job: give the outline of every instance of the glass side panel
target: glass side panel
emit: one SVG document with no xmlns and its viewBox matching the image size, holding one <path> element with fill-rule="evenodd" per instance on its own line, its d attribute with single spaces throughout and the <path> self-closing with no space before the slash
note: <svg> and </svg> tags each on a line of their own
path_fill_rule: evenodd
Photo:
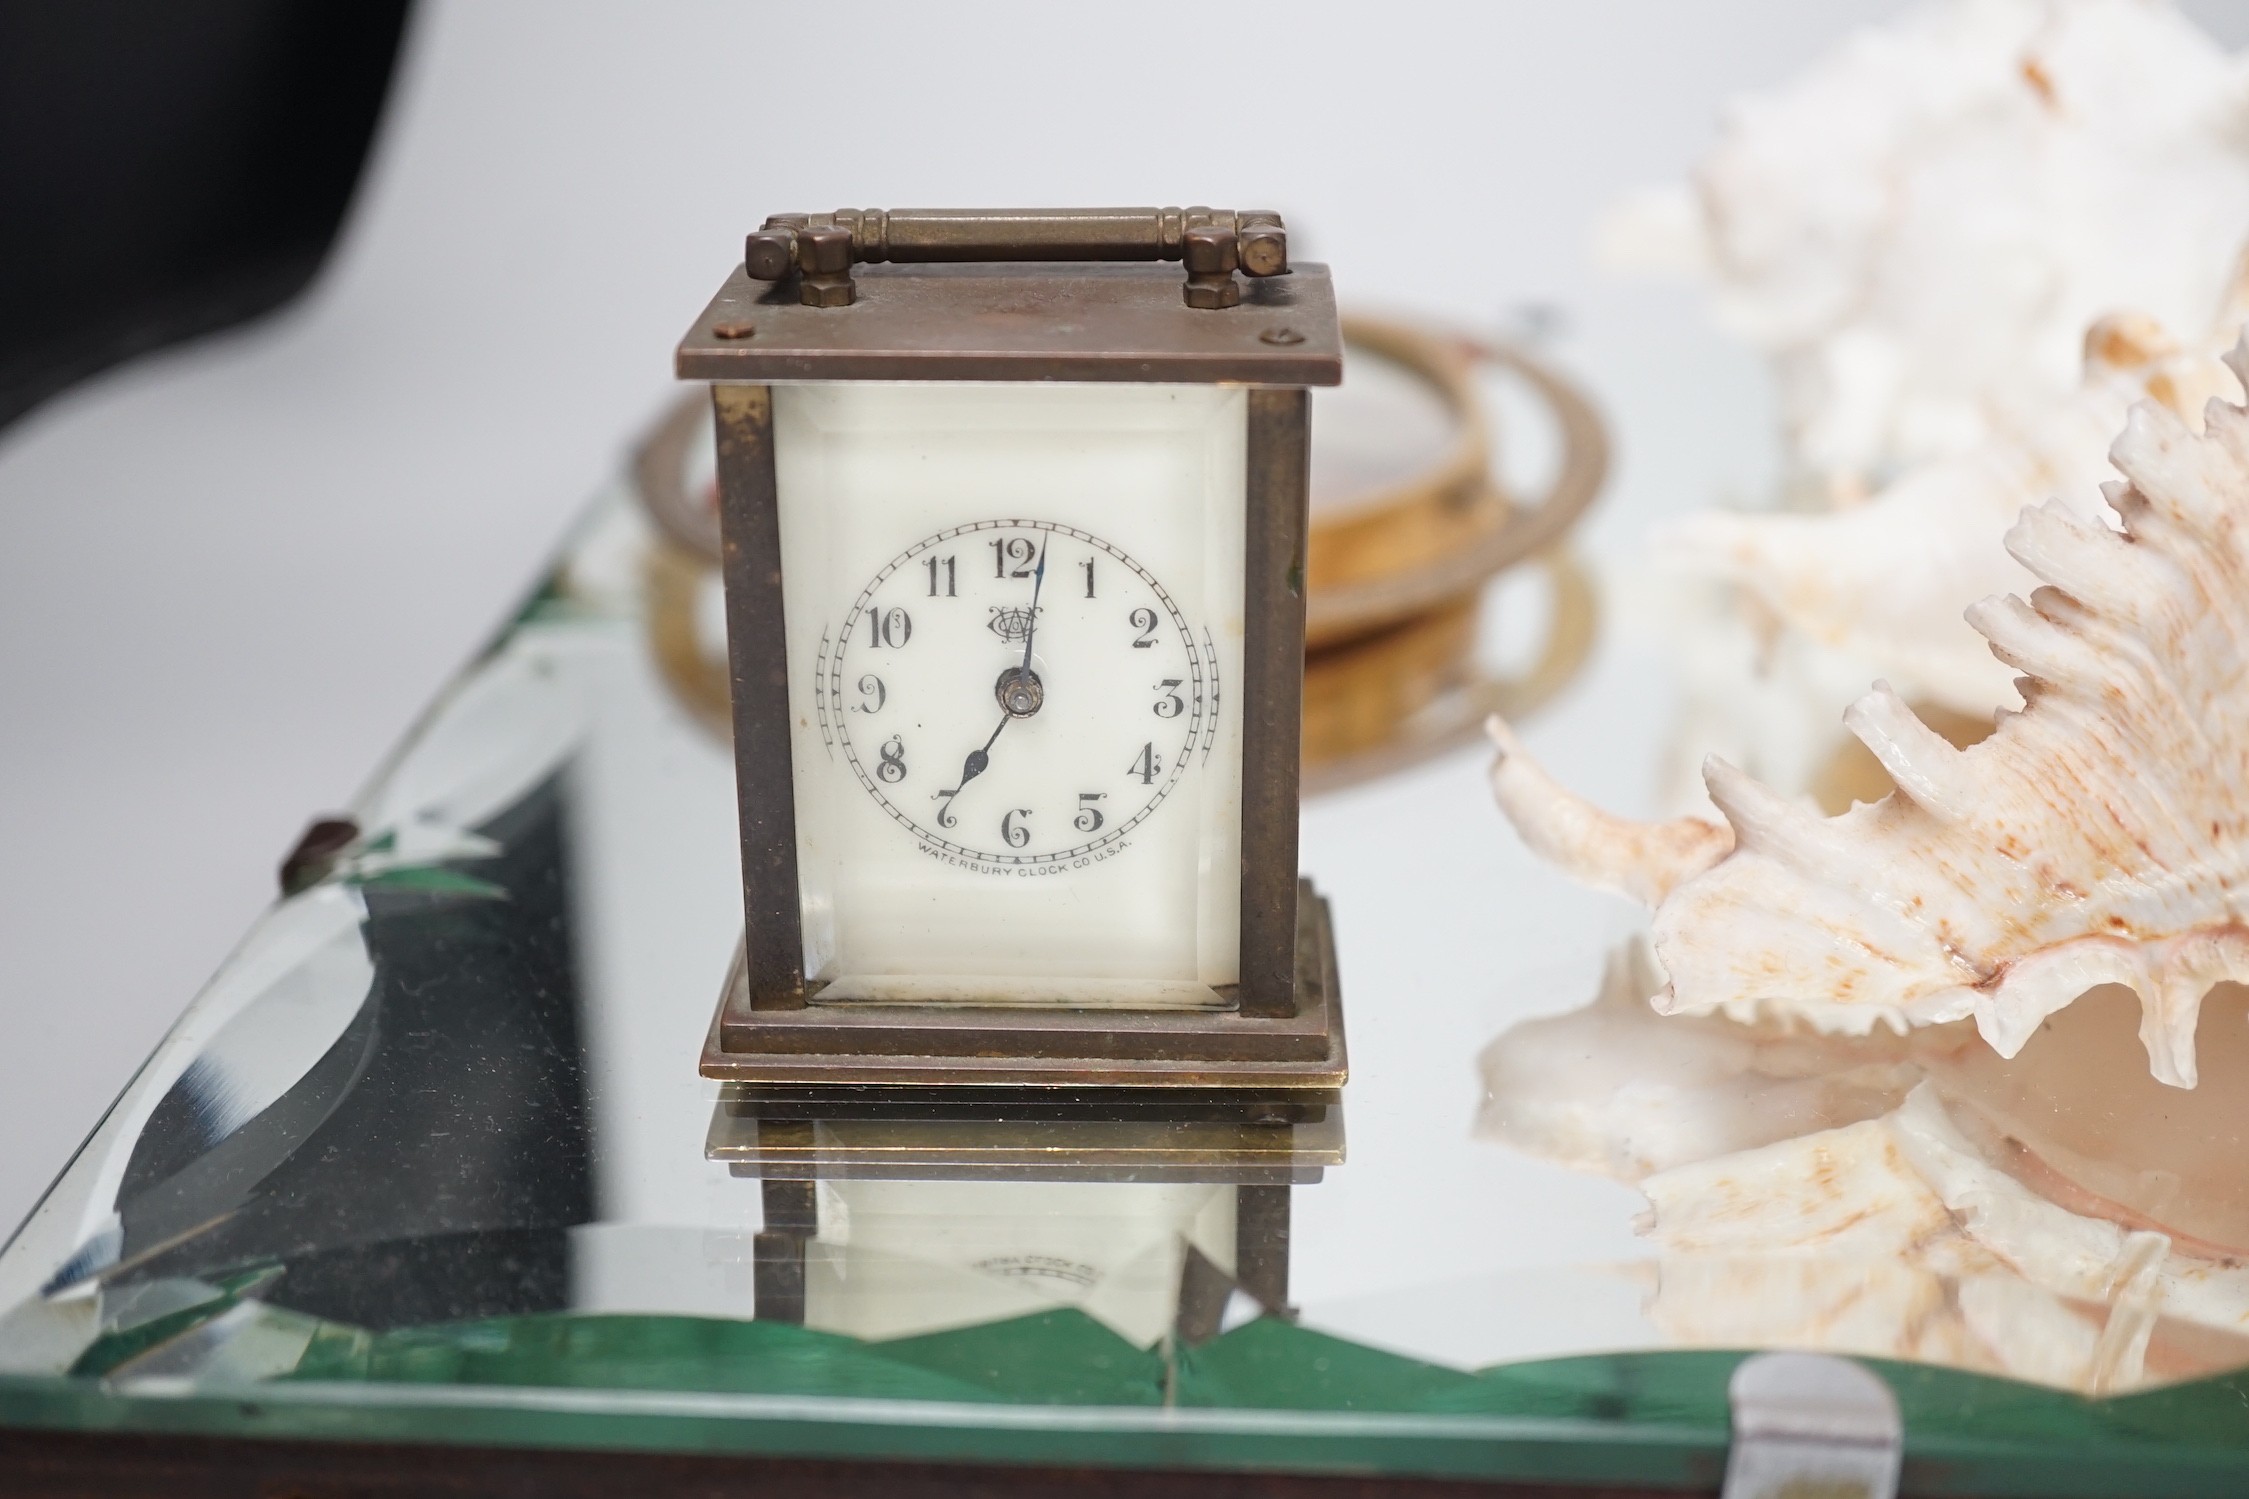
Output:
<svg viewBox="0 0 2249 1499">
<path fill-rule="evenodd" d="M 547 585 L 444 694 L 352 811 L 361 832 L 265 914 L 0 1255 L 0 1423 L 652 1448 L 1275 1467 L 1714 1485 L 1726 1444 L 1725 1379 L 1744 1348 L 1807 1347 L 1871 1357 L 1906 1408 L 1910 1482 L 1931 1493 L 2232 1493 L 2249 1484 L 2249 1297 L 2223 1247 L 2237 1236 L 2235 1124 L 2215 1113 L 2230 1053 L 2213 1041 L 2198 1096 L 2108 1095 L 2108 1125 L 2072 1110 L 2077 1077 L 2126 1021 L 2089 1002 L 2002 1073 L 1955 1037 L 1821 1044 L 1648 1015 L 1633 918 L 1535 868 L 1488 811 L 1481 751 L 1463 751 L 1307 804 L 1303 864 L 1335 905 L 1355 1071 L 1341 1108 L 1252 1122 L 1176 1098 L 1097 1116 L 1065 1101 L 998 1120 L 875 1099 L 847 1118 L 797 1099 L 732 1095 L 695 1070 L 740 924 L 730 760 L 713 712 L 717 582 L 613 492 L 594 508 Z M 1649 784 L 1663 750 L 1646 728 L 1663 665 L 1627 642 L 1604 642 L 1573 705 L 1526 731 L 1594 793 Z M 2073 1190 L 2009 1165 L 1993 1141 L 2026 1142 Z M 2181 1139 L 2217 1142 L 2167 1179 L 2155 1159 Z"/>
</svg>

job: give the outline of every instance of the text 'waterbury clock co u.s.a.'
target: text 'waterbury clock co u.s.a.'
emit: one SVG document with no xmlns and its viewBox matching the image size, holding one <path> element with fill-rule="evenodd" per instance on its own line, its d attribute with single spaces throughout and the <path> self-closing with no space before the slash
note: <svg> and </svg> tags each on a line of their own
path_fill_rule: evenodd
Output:
<svg viewBox="0 0 2249 1499">
<path fill-rule="evenodd" d="M 1224 1089 L 1307 1096 L 1342 1085 L 1345 1051 L 1326 906 L 1296 874 L 1309 388 L 1341 380 L 1341 336 L 1325 267 L 1289 264 L 1278 216 L 1192 208 L 1078 211 L 857 211 L 773 217 L 677 351 L 678 374 L 713 384 L 746 926 L 701 1062 L 707 1076 L 766 1086 Z"/>
</svg>

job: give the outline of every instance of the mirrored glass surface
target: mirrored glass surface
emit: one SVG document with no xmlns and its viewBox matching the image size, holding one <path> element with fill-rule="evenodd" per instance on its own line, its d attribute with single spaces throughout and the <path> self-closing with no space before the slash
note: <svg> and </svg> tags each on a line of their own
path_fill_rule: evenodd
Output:
<svg viewBox="0 0 2249 1499">
<path fill-rule="evenodd" d="M 2249 1063 L 2249 1025 L 2205 1025 L 2204 1088 L 2184 1095 L 2098 1064 L 2131 1041 L 2131 1014 L 2093 996 L 2004 1066 L 1962 1032 L 1825 1040 L 1655 1014 L 1637 913 L 1538 868 L 1491 811 L 1482 748 L 1454 749 L 1307 801 L 1302 864 L 1334 904 L 1354 1070 L 1342 1100 L 1279 1114 L 1160 1096 L 1131 1109 L 1068 1096 L 1011 1108 L 748 1092 L 701 1079 L 696 1064 L 741 923 L 716 573 L 648 520 L 623 482 L 594 504 L 545 585 L 442 694 L 336 832 L 299 850 L 283 897 L 249 933 L 0 1256 L 0 1410 L 17 1422 L 422 1439 L 1291 1466 L 1686 1482 L 1713 1473 L 1726 1445 L 1725 1378 L 1744 1349 L 1809 1348 L 1877 1359 L 1906 1405 L 1909 1454 L 1965 1493 L 2065 1472 L 2087 1493 L 2168 1472 L 2184 1491 L 2247 1473 L 2248 1280 L 2233 1073 Z M 1627 631 L 1602 638 L 1562 707 L 1523 732 L 1584 789 L 1630 802 L 1661 782 L 1682 690 L 1675 657 Z M 1494 609 L 1479 648 L 1503 657 L 1524 610 Z"/>
</svg>

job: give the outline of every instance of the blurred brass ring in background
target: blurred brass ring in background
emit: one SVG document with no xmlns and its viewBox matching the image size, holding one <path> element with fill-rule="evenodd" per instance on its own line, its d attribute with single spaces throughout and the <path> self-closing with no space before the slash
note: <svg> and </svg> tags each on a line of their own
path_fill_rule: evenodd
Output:
<svg viewBox="0 0 2249 1499">
<path fill-rule="evenodd" d="M 715 487 L 707 494 L 692 493 L 688 475 L 689 457 L 702 433 L 709 408 L 706 398 L 699 393 L 674 401 L 636 449 L 631 460 L 631 479 L 644 512 L 671 544 L 715 567 L 722 555 Z"/>
<path fill-rule="evenodd" d="M 1551 594 L 1545 636 L 1537 662 L 1520 676 L 1494 676 L 1477 664 L 1475 646 L 1482 599 L 1474 594 L 1357 641 L 1320 651 L 1307 659 L 1303 709 L 1303 791 L 1308 795 L 1331 791 L 1408 767 L 1476 737 L 1485 718 L 1494 712 L 1518 721 L 1551 699 L 1583 666 L 1596 639 L 1597 595 L 1583 567 L 1566 551 L 1556 550 L 1534 560 L 1546 573 Z"/>
<path fill-rule="evenodd" d="M 1343 319 L 1346 344 L 1389 359 L 1431 386 L 1453 419 L 1457 436 L 1438 462 L 1424 471 L 1353 502 L 1346 517 L 1313 517 L 1307 552 L 1307 646 L 1314 650 L 1361 636 L 1461 599 L 1501 571 L 1552 547 L 1582 513 L 1604 483 L 1608 460 L 1606 429 L 1591 402 L 1574 384 L 1524 352 L 1453 333 L 1356 316 Z M 1492 438 L 1474 373 L 1479 361 L 1499 365 L 1521 378 L 1552 412 L 1562 455 L 1554 481 L 1535 505 L 1518 504 L 1493 472 Z"/>
<path fill-rule="evenodd" d="M 714 656 L 699 637 L 698 602 L 702 589 L 716 585 L 716 572 L 704 557 L 666 536 L 651 544 L 643 567 L 648 604 L 647 633 L 659 670 L 676 699 L 705 727 L 726 742 L 732 739 L 729 666 L 722 645 Z"/>
</svg>

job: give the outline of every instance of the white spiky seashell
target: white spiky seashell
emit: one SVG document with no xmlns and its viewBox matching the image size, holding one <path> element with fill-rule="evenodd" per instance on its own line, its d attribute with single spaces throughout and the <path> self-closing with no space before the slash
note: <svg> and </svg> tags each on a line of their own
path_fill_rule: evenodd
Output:
<svg viewBox="0 0 2249 1499">
<path fill-rule="evenodd" d="M 1850 1040 L 1740 1024 L 1719 1017 L 1655 1016 L 1647 999 L 1663 986 L 1644 941 L 1634 940 L 1610 954 L 1596 1001 L 1574 1012 L 1517 1023 L 1492 1042 L 1478 1059 L 1486 1096 L 1476 1122 L 1477 1135 L 1563 1166 L 1634 1182 L 1671 1169 L 1876 1117 L 1895 1107 L 1924 1075 L 1919 1059 L 1975 1041 L 1941 1031 Z"/>
<path fill-rule="evenodd" d="M 2024 412 L 2039 412 L 2071 394 L 2082 332 L 2097 318 L 2134 308 L 2177 330 L 2198 330 L 2216 305 L 2249 227 L 2249 72 L 2167 4 L 2135 0 L 1947 0 L 1861 32 L 1783 85 L 1731 103 L 1717 144 L 1685 185 L 1640 196 L 1610 217 L 1599 242 L 1611 262 L 1694 274 L 1710 286 L 1720 326 L 1769 354 L 1777 380 L 1792 472 L 1825 498 L 1850 500 L 1922 460 L 1973 451 Z"/>
<path fill-rule="evenodd" d="M 2217 354 L 2242 323 L 2242 303 L 2221 316 L 2226 332 L 2211 350 L 2181 348 L 2154 320 L 2131 314 L 2102 319 L 2087 334 L 2084 380 L 2070 396 L 2003 426 L 1973 450 L 1915 465 L 1864 503 L 1826 512 L 1699 512 L 1656 530 L 1651 545 L 1666 565 L 1743 588 L 1769 618 L 1819 646 L 1871 665 L 1908 699 L 1981 716 L 2012 702 L 2009 671 L 1963 621 L 1963 610 L 1990 595 L 2028 589 L 2031 579 L 2002 543 L 2007 527 L 2023 508 L 2057 494 L 2088 518 L 2105 516 L 2098 489 L 2111 475 L 2107 449 L 2133 402 L 2153 398 L 2194 424 L 2208 399 L 2231 393 L 2232 380 Z"/>
<path fill-rule="evenodd" d="M 2119 983 L 2139 994 L 2151 1072 L 2166 1084 L 2194 1086 L 2194 1025 L 2203 994 L 2220 979 L 2249 979 L 2249 680 L 2249 410 L 2212 400 L 2201 435 L 2153 402 L 2135 407 L 2111 457 L 2128 482 L 2107 493 L 2125 528 L 2114 532 L 2054 503 L 2027 510 L 2007 538 L 2011 553 L 2049 586 L 1976 605 L 1969 618 L 2002 660 L 2022 671 L 2023 712 L 2005 715 L 1989 740 L 1957 751 L 1879 683 L 1844 719 L 1901 789 L 1883 800 L 1828 819 L 1712 759 L 1705 780 L 1726 828 L 1691 819 L 1648 827 L 1607 818 L 1568 794 L 1530 763 L 1501 724 L 1492 781 L 1498 801 L 1532 846 L 1586 878 L 1655 903 L 1654 946 L 1670 983 L 1657 1006 L 1670 1012 L 1789 1013 L 1828 1031 L 1855 1034 L 1969 1018 L 1998 1053 L 2012 1057 L 2046 1017 L 2097 984 Z M 2227 357 L 2249 384 L 2249 340 Z"/>
<path fill-rule="evenodd" d="M 2045 1199 L 1990 1163 L 1955 1125 L 1932 1084 L 1922 1083 L 1886 1116 L 1658 1173 L 1639 1184 L 1651 1203 L 1645 1230 L 1669 1252 L 1694 1255 L 1795 1254 L 1894 1257 L 1909 1250 L 1917 1267 L 1945 1275 L 1977 1275 L 2004 1266 L 2051 1290 L 2091 1300 L 2111 1299 L 2133 1275 L 2161 1275 L 2165 1297 L 2182 1316 L 2216 1325 L 2249 1327 L 2249 1269 L 2172 1254 L 2169 1236 L 2071 1212 Z"/>
<path fill-rule="evenodd" d="M 1656 1253 L 1642 1271 L 1646 1316 L 1678 1347 L 1788 1346 L 1941 1363 L 2101 1394 L 2214 1372 L 2249 1358 L 2249 1273 L 2240 1250 L 2249 1221 L 2234 1165 L 2243 1132 L 2226 1092 L 2249 1065 L 2248 991 L 2232 990 L 2213 1003 L 2229 1028 L 2207 1059 L 2212 1086 L 2185 1098 L 2105 1064 L 2131 1029 L 2130 996 L 2105 992 L 2055 1018 L 2020 1060 L 2002 1063 L 1960 1027 L 1857 1038 L 1819 1036 L 1770 1022 L 1655 1015 L 1643 998 L 1659 982 L 1638 942 L 1612 953 L 1598 998 L 1572 1013 L 1514 1024 L 1480 1058 L 1487 1091 L 1476 1133 L 1556 1164 L 1636 1181 L 1650 1203 L 1638 1226 Z"/>
<path fill-rule="evenodd" d="M 1719 1319 L 1732 1340 L 1784 1337 L 1814 1346 L 1983 1367 L 2094 1393 L 2124 1391 L 2152 1381 L 2148 1344 L 2164 1319 L 2237 1333 L 2249 1331 L 2249 1268 L 2177 1252 L 2168 1236 L 2072 1212 L 2036 1194 L 1986 1159 L 1954 1124 L 1931 1084 L 1923 1083 L 1887 1116 L 1661 1172 L 1640 1183 L 1651 1204 L 1643 1229 L 1664 1254 L 1651 1317 L 1676 1335 Z"/>
</svg>

